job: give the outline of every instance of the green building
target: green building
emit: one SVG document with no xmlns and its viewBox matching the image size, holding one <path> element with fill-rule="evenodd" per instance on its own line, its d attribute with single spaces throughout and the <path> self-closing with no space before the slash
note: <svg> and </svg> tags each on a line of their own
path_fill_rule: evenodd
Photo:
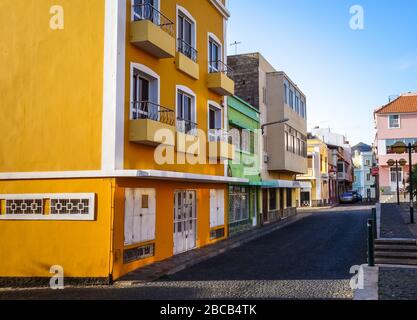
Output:
<svg viewBox="0 0 417 320">
<path fill-rule="evenodd" d="M 229 187 L 229 234 L 232 235 L 245 231 L 259 224 L 258 214 L 259 210 L 258 206 L 259 202 L 261 181 L 260 166 L 260 140 L 261 136 L 260 123 L 260 112 L 254 107 L 238 97 L 234 96 L 228 98 L 228 110 L 229 130 L 232 142 L 235 146 L 236 157 L 233 161 L 229 161 L 228 171 L 229 176 L 233 177 L 249 179 L 249 184 L 231 184 Z"/>
</svg>

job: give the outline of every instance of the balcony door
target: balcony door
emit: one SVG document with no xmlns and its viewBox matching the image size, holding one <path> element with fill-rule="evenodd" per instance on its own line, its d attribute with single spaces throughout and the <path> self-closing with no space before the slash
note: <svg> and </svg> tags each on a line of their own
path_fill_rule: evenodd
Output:
<svg viewBox="0 0 417 320">
<path fill-rule="evenodd" d="M 392 193 L 397 191 L 397 172 L 395 166 L 394 168 L 390 168 L 390 177 L 391 182 L 390 184 Z M 404 179 L 403 168 L 400 167 L 398 170 L 398 174 L 399 186 L 400 190 L 404 188 L 403 179 Z"/>
<path fill-rule="evenodd" d="M 147 119 L 158 121 L 159 117 L 158 94 L 158 80 L 153 78 L 150 76 L 145 74 L 137 69 L 134 69 L 133 73 L 132 86 L 132 120 Z"/>
<path fill-rule="evenodd" d="M 218 141 L 221 137 L 222 121 L 222 110 L 214 106 L 210 105 L 209 108 L 209 141 L 212 142 Z"/>
<path fill-rule="evenodd" d="M 195 123 L 195 105 L 194 97 L 185 93 L 185 92 L 179 90 L 177 94 L 177 124 L 179 132 L 188 133 L 195 133 L 196 126 Z"/>
<path fill-rule="evenodd" d="M 194 23 L 191 19 L 187 18 L 184 14 L 180 12 L 178 16 L 178 42 L 179 40 L 178 47 L 179 51 L 191 59 L 195 60 L 194 40 L 195 28 Z"/>
<path fill-rule="evenodd" d="M 133 19 L 134 21 L 143 20 L 149 20 L 157 24 L 159 19 L 159 15 L 157 10 L 159 10 L 159 0 L 134 0 L 133 3 Z"/>
<path fill-rule="evenodd" d="M 219 60 L 221 60 L 220 47 L 220 46 L 216 41 L 211 38 L 209 40 L 209 72 L 213 73 L 215 72 L 219 72 L 220 67 L 219 64 Z"/>
</svg>

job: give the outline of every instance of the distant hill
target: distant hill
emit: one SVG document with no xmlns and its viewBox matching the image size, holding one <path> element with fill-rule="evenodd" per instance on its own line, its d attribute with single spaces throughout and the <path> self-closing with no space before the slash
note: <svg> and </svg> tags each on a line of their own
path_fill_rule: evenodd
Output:
<svg viewBox="0 0 417 320">
<path fill-rule="evenodd" d="M 360 153 L 365 152 L 371 152 L 372 150 L 372 146 L 368 145 L 364 143 L 360 143 L 358 144 L 353 147 L 352 148 L 352 153 L 356 153 L 355 152 L 357 149 Z"/>
</svg>

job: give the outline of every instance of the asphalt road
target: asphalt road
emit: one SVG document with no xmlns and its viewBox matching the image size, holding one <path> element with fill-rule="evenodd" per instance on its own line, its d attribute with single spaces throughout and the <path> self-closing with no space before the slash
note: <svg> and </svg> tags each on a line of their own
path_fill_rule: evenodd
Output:
<svg viewBox="0 0 417 320">
<path fill-rule="evenodd" d="M 169 277 L 149 284 L 124 288 L 70 288 L 60 291 L 53 291 L 48 289 L 32 290 L 0 290 L 0 299 L 146 299 L 150 300 L 169 299 L 183 299 L 187 300 L 198 299 L 352 299 L 352 292 L 349 284 L 352 276 L 349 272 L 352 266 L 366 263 L 366 221 L 370 215 L 370 207 L 360 206 L 351 207 L 347 206 L 315 214 L 259 239 Z"/>
</svg>

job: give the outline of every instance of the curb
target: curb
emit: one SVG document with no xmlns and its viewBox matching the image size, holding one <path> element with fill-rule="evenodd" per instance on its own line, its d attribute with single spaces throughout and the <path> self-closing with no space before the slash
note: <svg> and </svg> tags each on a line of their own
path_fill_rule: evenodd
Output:
<svg viewBox="0 0 417 320">
<path fill-rule="evenodd" d="M 374 267 L 370 267 L 367 265 L 361 265 L 361 269 L 363 273 L 363 288 L 355 289 L 354 292 L 354 296 L 353 300 L 358 301 L 374 301 L 379 300 L 379 290 L 378 286 L 379 278 L 379 266 Z"/>
<path fill-rule="evenodd" d="M 126 287 L 130 286 L 141 285 L 159 280 L 160 279 L 167 276 L 171 276 L 179 272 L 194 266 L 218 256 L 227 252 L 228 251 L 235 249 L 245 244 L 253 241 L 267 235 L 299 221 L 312 215 L 309 213 L 303 213 L 286 220 L 284 220 L 277 224 L 266 229 L 259 228 L 257 233 L 246 238 L 239 240 L 231 240 L 231 242 L 213 252 L 207 254 L 196 258 L 181 265 L 173 267 L 169 269 L 162 271 L 150 276 L 143 280 L 127 280 L 115 281 L 114 286 L 117 287 Z"/>
</svg>

